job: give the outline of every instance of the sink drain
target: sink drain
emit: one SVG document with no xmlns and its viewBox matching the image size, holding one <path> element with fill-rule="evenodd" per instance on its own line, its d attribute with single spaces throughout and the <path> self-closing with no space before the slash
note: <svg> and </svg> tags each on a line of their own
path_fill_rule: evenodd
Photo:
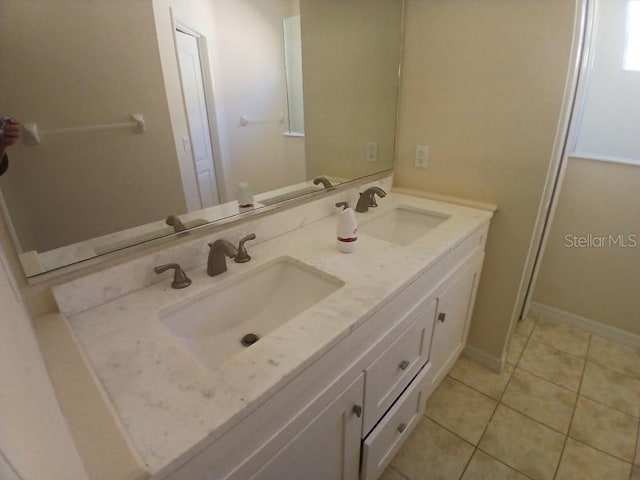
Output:
<svg viewBox="0 0 640 480">
<path fill-rule="evenodd" d="M 260 337 L 258 335 L 251 333 L 244 335 L 241 340 L 241 344 L 246 347 L 250 346 L 258 341 Z"/>
</svg>

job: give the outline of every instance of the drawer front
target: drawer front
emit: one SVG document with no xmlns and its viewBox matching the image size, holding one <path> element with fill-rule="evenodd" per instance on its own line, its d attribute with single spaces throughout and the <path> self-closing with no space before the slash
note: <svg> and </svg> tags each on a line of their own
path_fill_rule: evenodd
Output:
<svg viewBox="0 0 640 480">
<path fill-rule="evenodd" d="M 418 305 L 411 314 L 408 328 L 375 360 L 365 370 L 365 397 L 363 431 L 365 435 L 371 430 L 416 374 L 428 360 L 437 302 L 430 297 Z"/>
<path fill-rule="evenodd" d="M 361 480 L 377 480 L 422 417 L 426 406 L 426 386 L 431 383 L 431 364 L 427 363 L 410 385 L 382 420 L 363 442 L 363 454 Z"/>
</svg>

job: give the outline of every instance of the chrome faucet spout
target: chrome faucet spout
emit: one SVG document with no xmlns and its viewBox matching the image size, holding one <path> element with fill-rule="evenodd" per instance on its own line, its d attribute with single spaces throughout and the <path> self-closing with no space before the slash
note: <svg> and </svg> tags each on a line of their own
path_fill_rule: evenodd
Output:
<svg viewBox="0 0 640 480">
<path fill-rule="evenodd" d="M 207 274 L 210 276 L 215 276 L 227 271 L 226 257 L 233 258 L 237 255 L 238 252 L 235 246 L 228 241 L 223 239 L 219 239 L 214 242 L 208 244 L 210 248 L 208 257 L 207 268 Z"/>
<path fill-rule="evenodd" d="M 313 184 L 316 185 L 322 184 L 324 189 L 329 189 L 334 187 L 331 183 L 326 177 L 321 176 L 319 177 L 318 177 L 313 180 Z"/>
<path fill-rule="evenodd" d="M 380 187 L 375 186 L 369 188 L 362 192 L 356 206 L 356 212 L 362 213 L 367 212 L 370 207 L 376 207 L 378 206 L 375 198 L 375 194 L 382 198 L 386 196 L 386 192 Z"/>
</svg>

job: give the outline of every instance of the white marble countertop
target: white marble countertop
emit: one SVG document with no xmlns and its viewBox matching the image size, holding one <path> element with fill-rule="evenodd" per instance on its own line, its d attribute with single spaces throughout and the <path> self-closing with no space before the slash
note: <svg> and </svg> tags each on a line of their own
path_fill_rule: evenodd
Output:
<svg viewBox="0 0 640 480">
<path fill-rule="evenodd" d="M 189 288 L 182 290 L 171 289 L 168 281 L 150 286 L 73 316 L 69 322 L 85 355 L 101 382 L 127 434 L 152 474 L 168 470 L 170 465 L 190 456 L 193 447 L 218 438 L 363 322 L 388 299 L 491 218 L 490 212 L 394 193 L 379 201 L 379 208 L 357 215 L 360 225 L 379 216 L 398 205 L 406 205 L 451 215 L 449 219 L 410 245 L 398 246 L 361 234 L 354 254 L 338 253 L 335 243 L 336 217 L 330 217 L 268 241 L 248 247 L 253 259 L 247 264 L 228 263 L 228 271 L 216 277 L 207 277 L 205 266 L 188 272 L 193 282 Z M 281 256 L 291 257 L 345 281 L 346 285 L 215 369 L 207 370 L 194 360 L 158 319 L 158 312 L 189 297 L 196 297 L 206 290 L 216 290 L 239 275 Z"/>
</svg>

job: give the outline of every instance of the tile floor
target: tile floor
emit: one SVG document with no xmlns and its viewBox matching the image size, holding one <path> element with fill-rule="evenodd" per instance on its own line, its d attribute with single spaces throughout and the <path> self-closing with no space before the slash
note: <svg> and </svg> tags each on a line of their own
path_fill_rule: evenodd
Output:
<svg viewBox="0 0 640 480">
<path fill-rule="evenodd" d="M 380 480 L 590 480 L 640 480 L 640 349 L 631 348 L 568 326 L 541 319 L 528 318 L 519 324 L 511 340 L 506 368 L 502 374 L 495 374 L 462 356 L 428 401 L 425 415 Z"/>
</svg>

